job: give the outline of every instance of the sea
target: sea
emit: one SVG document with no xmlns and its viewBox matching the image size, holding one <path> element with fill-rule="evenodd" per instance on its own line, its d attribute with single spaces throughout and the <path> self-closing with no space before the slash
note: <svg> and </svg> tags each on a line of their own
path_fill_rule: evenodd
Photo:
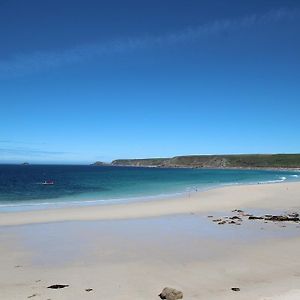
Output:
<svg viewBox="0 0 300 300">
<path fill-rule="evenodd" d="M 300 171 L 264 170 L 214 169 L 156 168 L 130 167 L 100 166 L 74 165 L 0 165 L 0 211 L 19 211 L 41 209 L 46 209 L 50 207 L 60 207 L 67 206 L 123 203 L 135 201 L 147 201 L 165 197 L 178 195 L 230 185 L 249 184 L 264 184 L 288 181 L 298 181 L 300 177 Z M 53 181 L 53 184 L 45 185 L 44 181 Z"/>
</svg>

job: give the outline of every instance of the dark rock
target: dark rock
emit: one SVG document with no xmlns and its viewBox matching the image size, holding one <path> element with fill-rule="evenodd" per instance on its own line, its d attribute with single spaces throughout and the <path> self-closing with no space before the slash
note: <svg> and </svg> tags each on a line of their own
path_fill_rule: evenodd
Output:
<svg viewBox="0 0 300 300">
<path fill-rule="evenodd" d="M 265 219 L 265 220 L 270 221 L 281 221 L 279 222 L 286 221 L 291 221 L 296 222 L 300 221 L 299 217 L 292 217 L 281 215 L 277 216 L 273 216 L 266 218 Z"/>
<path fill-rule="evenodd" d="M 232 216 L 234 217 L 230 217 L 229 219 L 236 220 L 241 220 L 241 218 L 237 216 Z"/>
<path fill-rule="evenodd" d="M 54 285 L 49 286 L 46 288 L 55 289 L 59 289 L 67 287 L 69 287 L 69 285 L 66 285 L 56 284 Z"/>
<path fill-rule="evenodd" d="M 248 219 L 250 220 L 263 219 L 265 219 L 263 217 L 251 216 L 249 216 Z"/>
<path fill-rule="evenodd" d="M 264 218 L 266 219 L 264 220 L 273 221 L 286 221 L 290 218 L 286 216 L 273 216 L 273 215 L 269 217 Z"/>
<path fill-rule="evenodd" d="M 227 222 L 223 220 L 223 221 L 218 222 L 219 225 L 227 224 L 225 223 Z"/>
<path fill-rule="evenodd" d="M 215 222 L 221 222 L 223 220 L 221 219 L 215 219 L 211 221 Z"/>
<path fill-rule="evenodd" d="M 183 294 L 182 292 L 172 288 L 167 287 L 163 289 L 163 290 L 159 295 L 159 296 L 161 299 L 174 300 L 181 299 L 183 298 Z"/>
<path fill-rule="evenodd" d="M 94 290 L 90 288 L 84 290 L 88 292 L 89 292 Z"/>
<path fill-rule="evenodd" d="M 235 287 L 231 288 L 232 291 L 237 291 L 235 292 L 240 291 L 240 288 L 236 287 Z"/>
<path fill-rule="evenodd" d="M 294 212 L 294 213 L 287 214 L 289 215 L 287 216 L 294 218 L 298 218 L 299 217 L 299 213 Z"/>
</svg>

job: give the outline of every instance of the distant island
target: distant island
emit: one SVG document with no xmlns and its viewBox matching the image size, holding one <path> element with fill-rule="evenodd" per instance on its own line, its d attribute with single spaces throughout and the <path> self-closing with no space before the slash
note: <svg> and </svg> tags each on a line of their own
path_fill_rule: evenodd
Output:
<svg viewBox="0 0 300 300">
<path fill-rule="evenodd" d="M 118 159 L 111 162 L 110 166 L 121 166 L 144 167 L 176 168 L 249 168 L 300 168 L 300 154 L 242 154 L 240 155 L 198 155 L 178 156 L 170 158 L 157 158 L 135 159 Z M 92 165 L 110 165 L 101 162 L 97 162 Z"/>
</svg>

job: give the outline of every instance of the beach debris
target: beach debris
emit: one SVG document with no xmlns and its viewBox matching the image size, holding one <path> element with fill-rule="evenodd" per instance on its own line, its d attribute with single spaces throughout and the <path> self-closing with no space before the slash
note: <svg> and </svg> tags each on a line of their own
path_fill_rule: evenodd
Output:
<svg viewBox="0 0 300 300">
<path fill-rule="evenodd" d="M 214 218 L 213 217 L 212 215 L 210 215 L 206 217 L 210 218 Z"/>
<path fill-rule="evenodd" d="M 94 290 L 90 288 L 89 288 L 84 290 L 87 292 L 90 292 Z"/>
<path fill-rule="evenodd" d="M 159 295 L 158 295 L 161 299 L 172 300 L 182 299 L 183 298 L 183 294 L 182 292 L 177 290 L 173 288 L 165 287 Z"/>
<path fill-rule="evenodd" d="M 234 217 L 230 217 L 229 219 L 234 220 L 243 220 L 241 218 L 237 216 L 232 216 Z"/>
<path fill-rule="evenodd" d="M 231 290 L 236 292 L 240 291 L 240 288 L 236 287 L 232 287 Z"/>
<path fill-rule="evenodd" d="M 49 286 L 46 288 L 53 289 L 60 289 L 65 288 L 70 286 L 68 285 L 57 284 Z"/>
<path fill-rule="evenodd" d="M 227 224 L 225 223 L 227 222 L 223 220 L 217 223 L 220 225 Z"/>
<path fill-rule="evenodd" d="M 32 298 L 37 296 L 39 294 L 33 294 L 27 297 L 28 298 Z"/>
</svg>

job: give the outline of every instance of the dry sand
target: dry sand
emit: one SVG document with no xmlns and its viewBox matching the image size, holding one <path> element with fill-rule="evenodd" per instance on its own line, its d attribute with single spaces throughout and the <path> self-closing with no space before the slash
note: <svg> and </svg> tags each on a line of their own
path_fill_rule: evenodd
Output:
<svg viewBox="0 0 300 300">
<path fill-rule="evenodd" d="M 298 224 L 290 223 L 283 227 L 279 224 L 245 220 L 241 226 L 215 224 L 207 215 L 221 216 L 229 215 L 233 209 L 242 209 L 248 212 L 266 213 L 271 212 L 300 211 L 300 183 L 275 184 L 227 187 L 198 193 L 180 198 L 122 205 L 64 208 L 55 210 L 7 213 L 0 213 L 0 299 L 11 300 L 18 299 L 113 299 L 158 299 L 157 295 L 163 287 L 169 286 L 182 290 L 184 294 L 184 299 L 264 299 L 285 300 L 300 299 L 300 229 Z M 68 288 L 57 290 L 46 289 L 50 284 L 70 284 Z M 240 287 L 240 292 L 231 292 L 231 287 Z M 90 293 L 84 290 L 92 287 Z"/>
</svg>

